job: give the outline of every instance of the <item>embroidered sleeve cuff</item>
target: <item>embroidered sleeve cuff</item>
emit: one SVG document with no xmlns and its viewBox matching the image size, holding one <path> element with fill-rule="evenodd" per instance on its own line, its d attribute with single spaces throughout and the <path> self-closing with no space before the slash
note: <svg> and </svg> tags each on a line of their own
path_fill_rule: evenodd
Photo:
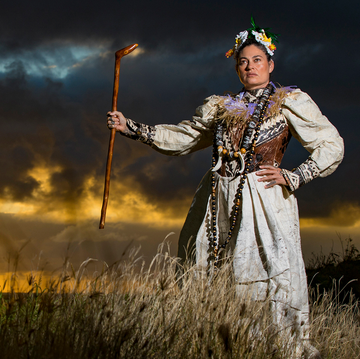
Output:
<svg viewBox="0 0 360 359">
<path fill-rule="evenodd" d="M 299 176 L 296 174 L 286 169 L 282 169 L 281 172 L 287 184 L 287 185 L 292 192 L 296 190 L 299 186 Z"/>
<path fill-rule="evenodd" d="M 319 176 L 320 172 L 315 162 L 309 157 L 306 161 L 296 168 L 294 170 L 290 171 L 284 169 L 282 172 L 285 179 L 291 191 L 294 191 L 303 185 L 310 182 L 310 181 Z"/>
<path fill-rule="evenodd" d="M 138 123 L 130 119 L 127 119 L 127 126 L 128 132 L 126 133 L 120 133 L 123 135 L 130 138 L 135 140 L 140 141 L 151 146 L 153 143 L 156 130 L 157 129 L 153 126 Z"/>
</svg>

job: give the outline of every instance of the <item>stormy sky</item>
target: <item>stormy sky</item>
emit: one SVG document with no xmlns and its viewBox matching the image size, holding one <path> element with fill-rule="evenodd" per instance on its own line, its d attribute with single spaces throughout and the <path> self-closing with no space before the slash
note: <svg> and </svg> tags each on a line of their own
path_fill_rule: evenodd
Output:
<svg viewBox="0 0 360 359">
<path fill-rule="evenodd" d="M 225 52 L 233 46 L 235 35 L 250 26 L 250 15 L 261 27 L 271 27 L 273 32 L 282 34 L 275 57 L 275 69 L 272 80 L 283 85 L 296 85 L 311 96 L 323 112 L 338 129 L 345 142 L 345 158 L 338 170 L 328 178 L 316 180 L 296 191 L 300 209 L 304 255 L 309 258 L 311 252 L 328 251 L 332 245 L 339 249 L 339 238 L 351 237 L 360 248 L 359 134 L 360 130 L 358 93 L 360 57 L 357 22 L 360 14 L 358 2 L 312 1 L 293 2 L 275 1 L 240 2 L 236 1 L 111 1 L 21 1 L 0 3 L 0 238 L 0 272 L 8 271 L 8 261 L 21 249 L 20 270 L 40 269 L 56 270 L 68 254 L 75 266 L 90 257 L 111 263 L 119 259 L 129 244 L 141 244 L 143 256 L 150 258 L 167 234 L 174 232 L 170 237 L 175 255 L 177 238 L 197 185 L 211 164 L 211 150 L 207 149 L 185 157 L 168 157 L 157 153 L 145 145 L 117 136 L 116 140 L 107 219 L 104 231 L 98 229 L 109 135 L 106 125 L 106 113 L 111 107 L 115 51 L 136 42 L 140 47 L 121 61 L 118 108 L 128 117 L 147 124 L 177 123 L 190 117 L 208 95 L 241 90 L 232 59 L 226 59 Z M 308 157 L 307 153 L 293 138 L 281 166 L 290 169 L 297 166 Z"/>
</svg>

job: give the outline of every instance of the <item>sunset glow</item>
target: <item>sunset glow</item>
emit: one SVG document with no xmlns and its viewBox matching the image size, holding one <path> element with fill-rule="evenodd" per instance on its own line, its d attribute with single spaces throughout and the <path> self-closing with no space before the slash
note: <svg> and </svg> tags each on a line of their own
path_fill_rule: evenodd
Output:
<svg viewBox="0 0 360 359">
<path fill-rule="evenodd" d="M 115 51 L 138 42 L 139 47 L 121 60 L 117 108 L 127 117 L 145 125 L 174 124 L 191 117 L 208 96 L 229 91 L 236 94 L 242 87 L 236 74 L 233 61 L 223 55 L 233 44 L 235 34 L 248 27 L 251 14 L 262 24 L 272 26 L 281 34 L 274 61 L 273 81 L 284 86 L 295 85 L 312 97 L 321 110 L 338 129 L 345 142 L 345 158 L 335 173 L 326 178 L 317 178 L 296 191 L 300 212 L 301 235 L 305 257 L 314 252 L 331 249 L 332 244 L 349 237 L 360 248 L 360 198 L 358 154 L 360 150 L 357 94 L 358 89 L 357 72 L 346 77 L 342 71 L 334 71 L 334 48 L 341 50 L 342 56 L 337 59 L 337 68 L 348 68 L 349 50 L 357 52 L 355 32 L 348 27 L 358 19 L 337 20 L 354 16 L 349 3 L 336 10 L 319 6 L 313 4 L 311 10 L 289 3 L 280 16 L 276 8 L 245 7 L 236 21 L 208 21 L 212 18 L 228 19 L 230 6 L 215 5 L 211 2 L 201 8 L 201 17 L 197 2 L 165 2 L 159 6 L 129 2 L 115 2 L 107 7 L 103 4 L 89 5 L 85 12 L 83 4 L 74 2 L 68 6 L 58 3 L 36 7 L 31 2 L 14 4 L 7 2 L 1 12 L 0 51 L 0 169 L 0 255 L 0 273 L 11 272 L 7 267 L 7 258 L 19 256 L 19 281 L 24 282 L 36 258 L 48 272 L 59 269 L 67 255 L 77 267 L 88 258 L 96 258 L 100 262 L 113 263 L 127 256 L 128 247 L 141 245 L 141 253 L 147 261 L 155 254 L 159 245 L 169 233 L 175 233 L 168 238 L 176 255 L 177 240 L 199 182 L 211 165 L 211 148 L 185 156 L 171 157 L 158 153 L 148 146 L 120 135 L 116 136 L 105 229 L 99 230 L 99 224 L 109 137 L 106 116 L 112 105 Z M 292 170 L 308 158 L 308 154 L 294 137 L 290 142 L 281 167 Z"/>
</svg>

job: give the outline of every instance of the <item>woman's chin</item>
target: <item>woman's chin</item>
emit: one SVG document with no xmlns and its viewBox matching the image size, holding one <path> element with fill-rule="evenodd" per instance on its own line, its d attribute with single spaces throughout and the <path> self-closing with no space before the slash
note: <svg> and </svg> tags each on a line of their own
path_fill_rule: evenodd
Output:
<svg viewBox="0 0 360 359">
<path fill-rule="evenodd" d="M 266 82 L 258 81 L 258 79 L 257 79 L 253 78 L 255 79 L 250 79 L 245 83 L 243 82 L 245 89 L 250 90 L 258 89 L 266 87 L 269 82 L 269 81 Z"/>
</svg>

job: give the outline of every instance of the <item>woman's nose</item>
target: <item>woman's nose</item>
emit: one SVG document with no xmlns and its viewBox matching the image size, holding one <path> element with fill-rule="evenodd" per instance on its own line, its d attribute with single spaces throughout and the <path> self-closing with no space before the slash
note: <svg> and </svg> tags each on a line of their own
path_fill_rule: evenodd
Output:
<svg viewBox="0 0 360 359">
<path fill-rule="evenodd" d="M 253 68 L 253 64 L 250 62 L 248 62 L 246 68 L 246 70 L 249 70 Z"/>
</svg>

